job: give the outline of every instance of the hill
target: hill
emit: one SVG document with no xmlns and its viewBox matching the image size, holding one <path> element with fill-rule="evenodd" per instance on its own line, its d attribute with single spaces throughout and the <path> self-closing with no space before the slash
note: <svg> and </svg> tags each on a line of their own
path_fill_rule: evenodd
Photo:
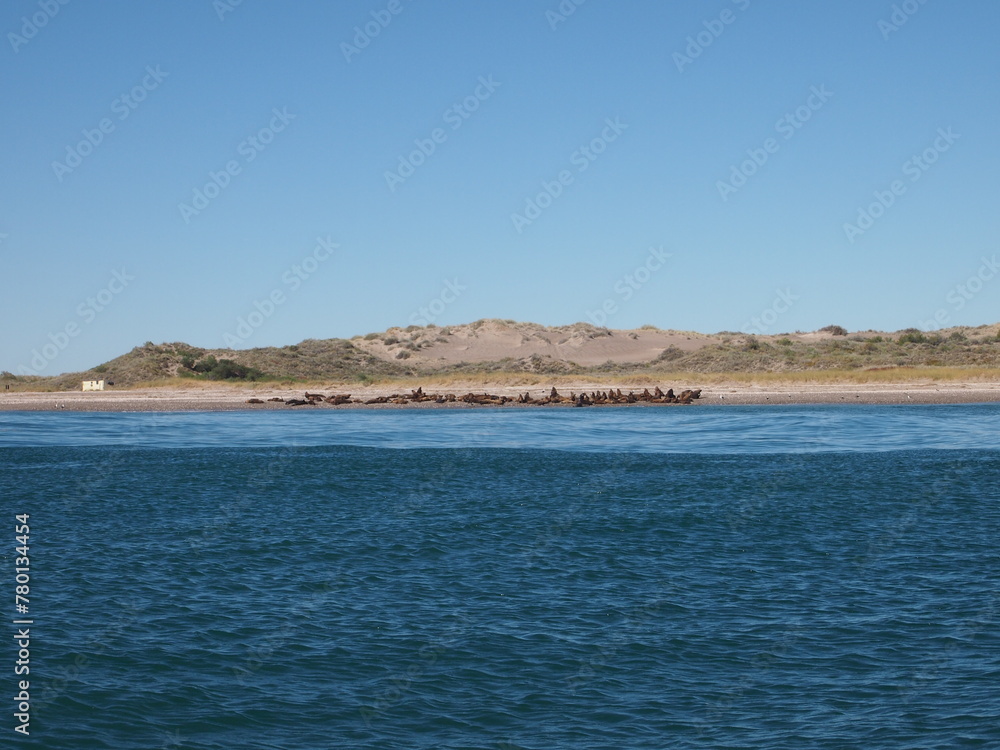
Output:
<svg viewBox="0 0 1000 750">
<path fill-rule="evenodd" d="M 121 356 L 85 371 L 49 377 L 20 377 L 4 372 L 0 378 L 12 390 L 78 390 L 81 380 L 106 378 L 119 387 L 199 380 L 363 383 L 408 378 L 478 376 L 511 373 L 546 375 L 656 375 L 666 373 L 817 373 L 918 367 L 925 368 L 1000 368 L 1000 323 L 976 328 L 956 327 L 929 334 L 912 328 L 892 333 L 872 331 L 850 333 L 835 325 L 818 331 L 759 336 L 730 332 L 710 334 L 660 329 L 650 326 L 632 330 L 613 330 L 584 323 L 555 327 L 505 320 L 488 319 L 458 326 L 408 326 L 346 339 L 306 340 L 294 345 L 239 350 L 198 348 L 184 343 L 144 344 Z"/>
</svg>

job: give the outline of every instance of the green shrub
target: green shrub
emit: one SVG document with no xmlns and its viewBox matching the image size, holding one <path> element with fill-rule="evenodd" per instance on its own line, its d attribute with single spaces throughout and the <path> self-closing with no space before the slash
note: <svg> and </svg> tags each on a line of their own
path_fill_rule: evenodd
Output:
<svg viewBox="0 0 1000 750">
<path fill-rule="evenodd" d="M 897 340 L 898 343 L 903 344 L 909 343 L 918 344 L 927 343 L 928 339 L 923 332 L 915 328 L 910 328 L 905 330 Z"/>
<path fill-rule="evenodd" d="M 819 329 L 819 332 L 827 332 L 835 336 L 846 336 L 848 332 L 844 327 L 837 325 L 830 325 Z"/>
<path fill-rule="evenodd" d="M 674 345 L 671 345 L 663 350 L 655 361 L 658 362 L 667 362 L 678 359 L 684 356 L 684 351 Z"/>
<path fill-rule="evenodd" d="M 246 380 L 255 381 L 264 377 L 264 373 L 254 368 L 243 365 L 229 359 L 218 360 L 212 355 L 208 355 L 197 363 L 190 369 L 210 380 Z"/>
<path fill-rule="evenodd" d="M 192 365 L 190 368 L 196 372 L 204 374 L 208 372 L 218 365 L 218 360 L 212 355 L 208 355 L 198 362 Z"/>
<path fill-rule="evenodd" d="M 245 380 L 256 380 L 264 374 L 259 371 L 254 369 L 237 363 L 228 359 L 222 359 L 217 364 L 208 374 L 209 379 L 218 380 L 236 379 Z"/>
</svg>

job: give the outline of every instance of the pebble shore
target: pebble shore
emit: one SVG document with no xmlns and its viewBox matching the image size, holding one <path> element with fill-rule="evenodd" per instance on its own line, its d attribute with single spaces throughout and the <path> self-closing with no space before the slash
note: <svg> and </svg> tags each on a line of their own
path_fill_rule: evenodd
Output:
<svg viewBox="0 0 1000 750">
<path fill-rule="evenodd" d="M 319 404 L 292 407 L 267 398 L 302 399 L 303 391 L 284 388 L 222 388 L 196 389 L 165 388 L 94 392 L 9 392 L 0 394 L 0 411 L 53 411 L 134 412 L 281 410 L 311 411 L 321 409 L 453 409 L 570 408 L 571 404 L 551 404 L 544 406 L 508 402 L 501 406 L 483 406 L 460 402 L 440 403 L 429 402 L 401 404 Z M 1000 402 L 1000 383 L 862 384 L 756 386 L 738 385 L 702 387 L 701 398 L 687 406 L 815 404 L 939 404 Z M 515 398 L 526 391 L 536 398 L 543 398 L 550 390 L 545 387 L 476 386 L 466 388 L 424 388 L 429 392 L 453 393 L 459 396 L 468 392 L 488 392 Z M 409 389 L 397 386 L 356 388 L 342 386 L 321 391 L 327 395 L 348 394 L 363 400 L 398 392 L 409 393 Z M 590 383 L 570 384 L 560 383 L 559 393 L 599 390 L 602 386 Z M 625 405 L 629 408 L 671 408 L 684 406 L 640 403 Z M 246 403 L 250 399 L 261 399 L 264 403 Z M 682 387 L 701 387 L 697 383 Z M 610 408 L 604 405 L 589 408 Z"/>
</svg>

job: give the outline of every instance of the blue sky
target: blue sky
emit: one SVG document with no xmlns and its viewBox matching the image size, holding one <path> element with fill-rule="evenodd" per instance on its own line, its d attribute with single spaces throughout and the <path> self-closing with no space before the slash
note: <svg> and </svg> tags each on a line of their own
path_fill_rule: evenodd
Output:
<svg viewBox="0 0 1000 750">
<path fill-rule="evenodd" d="M 1000 5 L 992 2 L 764 2 L 760 0 L 685 2 L 578 0 L 287 2 L 189 0 L 175 3 L 8 0 L 0 13 L 0 129 L 1 370 L 50 374 L 87 368 L 149 341 L 244 348 L 360 334 L 418 321 L 447 325 L 493 316 L 556 325 L 579 321 L 698 330 L 795 331 L 837 324 L 853 329 L 976 325 L 1000 320 L 998 177 L 1000 134 Z"/>
</svg>

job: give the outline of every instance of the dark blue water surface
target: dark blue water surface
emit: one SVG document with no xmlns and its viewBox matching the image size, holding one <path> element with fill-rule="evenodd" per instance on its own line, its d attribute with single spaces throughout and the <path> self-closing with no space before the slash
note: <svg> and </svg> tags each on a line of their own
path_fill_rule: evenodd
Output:
<svg viewBox="0 0 1000 750">
<path fill-rule="evenodd" d="M 179 748 L 1000 748 L 1000 453 L 997 406 L 914 407 L 807 407 L 490 411 L 165 414 L 0 414 L 0 500 L 10 538 L 3 550 L 5 596 L 13 603 L 13 515 L 31 513 L 31 738 L 17 736 L 9 700 L 0 743 L 61 750 Z M 4 649 L 2 694 L 14 697 L 14 646 Z"/>
</svg>

